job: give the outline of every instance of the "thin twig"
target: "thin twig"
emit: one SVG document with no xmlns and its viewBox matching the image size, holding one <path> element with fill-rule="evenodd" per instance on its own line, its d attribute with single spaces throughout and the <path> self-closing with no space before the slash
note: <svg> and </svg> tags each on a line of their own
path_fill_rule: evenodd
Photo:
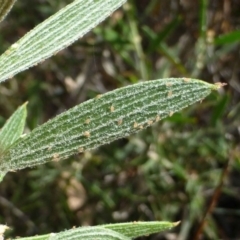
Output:
<svg viewBox="0 0 240 240">
<path fill-rule="evenodd" d="M 197 240 L 200 239 L 202 232 L 207 221 L 207 217 L 211 214 L 216 204 L 217 203 L 221 193 L 224 182 L 229 172 L 229 165 L 231 157 L 229 157 L 223 170 L 220 178 L 218 186 L 216 188 L 212 197 L 209 205 L 206 211 L 204 216 L 203 217 L 195 234 L 193 240 Z"/>
<path fill-rule="evenodd" d="M 230 157 L 227 161 L 225 166 L 222 172 L 222 174 L 219 180 L 218 186 L 216 188 L 213 195 L 209 205 L 205 214 L 201 222 L 200 223 L 198 228 L 193 239 L 194 240 L 196 240 L 200 239 L 202 232 L 207 221 L 207 218 L 212 212 L 217 203 L 221 193 L 224 182 L 229 172 L 230 161 Z"/>
</svg>

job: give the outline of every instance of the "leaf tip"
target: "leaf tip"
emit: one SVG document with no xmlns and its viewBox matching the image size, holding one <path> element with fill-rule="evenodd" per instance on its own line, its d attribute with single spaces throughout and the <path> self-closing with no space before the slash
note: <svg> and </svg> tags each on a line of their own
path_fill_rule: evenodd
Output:
<svg viewBox="0 0 240 240">
<path fill-rule="evenodd" d="M 227 83 L 217 82 L 218 83 L 214 83 L 213 88 L 213 90 L 217 90 L 227 85 Z"/>
<path fill-rule="evenodd" d="M 173 227 L 174 227 L 178 226 L 181 222 L 182 221 L 178 221 L 173 223 Z"/>
</svg>

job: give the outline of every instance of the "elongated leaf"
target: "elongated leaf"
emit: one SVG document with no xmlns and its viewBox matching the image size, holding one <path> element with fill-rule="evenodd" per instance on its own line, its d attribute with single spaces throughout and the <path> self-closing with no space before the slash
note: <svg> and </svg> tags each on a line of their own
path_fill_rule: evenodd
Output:
<svg viewBox="0 0 240 240">
<path fill-rule="evenodd" d="M 4 19 L 9 12 L 16 1 L 17 0 L 0 0 L 0 22 Z"/>
<path fill-rule="evenodd" d="M 121 88 L 90 100 L 63 113 L 34 130 L 24 138 L 18 140 L 0 160 L 0 170 L 15 170 L 30 167 L 50 161 L 56 161 L 64 159 L 73 154 L 98 147 L 99 146 L 129 135 L 149 126 L 158 121 L 206 97 L 213 89 L 217 89 L 220 85 L 214 85 L 198 80 L 182 78 L 178 79 L 171 78 L 161 80 L 149 81 Z"/>
<path fill-rule="evenodd" d="M 25 103 L 14 112 L 14 113 L 8 120 L 4 126 L 0 131 L 0 147 L 1 151 L 4 151 L 14 143 L 22 134 L 24 129 L 26 118 L 27 112 L 26 107 L 26 103 Z"/>
<path fill-rule="evenodd" d="M 108 17 L 111 13 L 127 1 L 125 0 L 75 0 L 74 2 L 68 5 L 39 25 L 10 47 L 0 58 L 0 82 L 5 80 L 26 69 L 42 61 L 68 46 L 88 32 L 98 24 Z"/>
<path fill-rule="evenodd" d="M 30 237 L 24 238 L 17 238 L 23 240 L 54 240 L 69 239 L 69 240 L 73 239 L 96 240 L 100 239 L 107 240 L 127 240 L 134 239 L 138 237 L 160 232 L 168 230 L 178 225 L 178 223 L 164 222 L 154 221 L 156 222 L 135 222 L 125 223 L 113 224 L 109 224 L 93 227 L 82 227 L 54 234 L 50 234 L 39 236 Z"/>
<path fill-rule="evenodd" d="M 231 44 L 235 42 L 239 42 L 240 40 L 240 31 L 238 30 L 225 34 L 221 35 L 215 38 L 214 43 L 214 44 L 218 45 Z"/>
<path fill-rule="evenodd" d="M 171 32 L 177 27 L 182 20 L 182 18 L 179 14 L 179 16 L 175 16 L 175 17 L 171 22 L 167 24 L 161 32 L 152 31 L 152 37 L 153 39 L 151 44 L 148 49 L 148 52 L 152 53 L 153 52 L 159 47 L 166 38 L 170 36 Z M 143 30 L 147 31 L 146 32 L 150 30 L 151 29 L 143 25 Z"/>
<path fill-rule="evenodd" d="M 16 238 L 19 240 L 70 240 L 131 240 L 131 239 L 115 231 L 101 227 L 79 227 L 81 228 L 77 228 L 58 233 L 54 233 L 41 236 L 30 237 L 24 238 Z"/>
<path fill-rule="evenodd" d="M 200 23 L 200 36 L 201 38 L 205 38 L 206 36 L 207 27 L 208 21 L 208 16 L 207 12 L 208 6 L 208 0 L 200 0 L 200 9 L 199 13 Z"/>
<path fill-rule="evenodd" d="M 141 236 L 148 235 L 164 231 L 169 230 L 179 224 L 179 222 L 175 223 L 168 222 L 154 221 L 152 222 L 136 222 L 126 223 L 114 224 L 102 225 L 105 227 L 120 233 L 128 237 L 132 238 L 136 238 Z"/>
<path fill-rule="evenodd" d="M 0 131 L 0 158 L 14 142 L 18 139 L 19 139 L 23 132 L 25 124 L 27 112 L 26 106 L 26 102 L 14 112 L 14 113 L 8 120 Z M 7 172 L 8 171 L 1 171 L 0 169 L 0 182 L 2 181 Z"/>
</svg>

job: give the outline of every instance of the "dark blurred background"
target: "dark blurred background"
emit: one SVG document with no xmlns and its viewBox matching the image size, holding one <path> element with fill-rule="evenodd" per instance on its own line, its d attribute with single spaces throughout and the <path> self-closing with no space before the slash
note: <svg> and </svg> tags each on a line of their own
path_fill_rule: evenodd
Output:
<svg viewBox="0 0 240 240">
<path fill-rule="evenodd" d="M 127 4 L 91 32 L 71 46 L 37 66 L 21 73 L 0 85 L 0 128 L 21 103 L 28 102 L 27 132 L 67 109 L 95 96 L 108 91 L 144 80 L 172 77 L 189 77 L 202 79 L 210 83 L 223 82 L 229 84 L 217 93 L 213 93 L 200 104 L 195 105 L 137 134 L 64 161 L 45 165 L 8 174 L 0 186 L 0 222 L 11 227 L 8 237 L 19 236 L 27 236 L 61 231 L 76 226 L 132 221 L 152 221 L 156 220 L 181 221 L 180 225 L 171 231 L 142 238 L 153 240 L 216 239 L 240 239 L 240 79 L 240 0 L 129 0 Z M 12 44 L 34 27 L 70 2 L 70 0 L 18 0 L 10 13 L 0 26 L 0 52 L 2 53 Z"/>
</svg>

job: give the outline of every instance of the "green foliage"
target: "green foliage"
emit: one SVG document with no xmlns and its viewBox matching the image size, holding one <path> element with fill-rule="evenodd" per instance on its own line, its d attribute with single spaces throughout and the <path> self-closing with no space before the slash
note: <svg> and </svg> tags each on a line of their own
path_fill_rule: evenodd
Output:
<svg viewBox="0 0 240 240">
<path fill-rule="evenodd" d="M 0 158 L 7 152 L 11 145 L 19 139 L 23 132 L 27 115 L 26 104 L 24 104 L 24 105 L 18 108 L 15 112 L 8 120 L 0 132 Z M 7 172 L 8 171 L 4 171 L 0 170 L 0 183 Z"/>
<path fill-rule="evenodd" d="M 12 77 L 16 74 L 42 61 L 68 46 L 81 37 L 106 18 L 116 9 L 126 2 L 126 0 L 118 0 L 106 1 L 102 0 L 91 2 L 93 1 L 88 1 L 76 0 L 65 7 L 32 30 L 17 42 L 12 45 L 0 58 L 0 70 L 1 74 L 0 78 L 0 82 Z"/>
<path fill-rule="evenodd" d="M 131 240 L 131 239 L 123 235 L 111 230 L 102 228 L 100 227 L 81 227 L 83 228 L 78 228 L 70 230 L 69 230 L 55 234 L 56 233 L 52 233 L 48 235 L 39 236 L 35 237 L 21 238 L 23 240 L 47 240 L 51 239 L 52 240 L 77 239 L 81 239 L 92 240 L 97 239 L 116 240 Z"/>
<path fill-rule="evenodd" d="M 155 233 L 162 231 L 168 230 L 177 225 L 179 223 L 159 222 L 134 222 L 130 223 L 112 224 L 103 225 L 96 227 L 83 227 L 65 231 L 60 233 L 54 234 L 54 233 L 46 235 L 26 238 L 21 238 L 21 240 L 46 240 L 50 239 L 53 240 L 75 239 L 98 240 L 96 239 L 113 240 L 130 240 L 138 237 L 143 235 L 147 235 Z"/>
<path fill-rule="evenodd" d="M 117 138 L 126 136 L 141 129 L 194 102 L 200 100 L 208 94 L 213 87 L 198 80 L 188 85 L 189 80 L 167 79 L 163 81 L 154 81 L 123 88 L 103 95 L 99 98 L 87 102 L 68 111 L 37 129 L 27 136 L 19 140 L 26 121 L 26 104 L 19 108 L 6 123 L 0 133 L 1 142 L 0 163 L 1 180 L 6 172 L 44 163 L 48 160 L 59 161 L 77 152 L 81 152 L 109 142 Z M 55 52 L 67 46 L 87 32 L 98 23 L 105 19 L 110 13 L 126 1 L 93 1 L 91 7 L 88 1 L 75 1 L 41 24 L 16 43 L 0 57 L 1 69 L 1 81 L 25 69 L 50 56 Z M 83 239 L 128 240 L 145 234 L 149 234 L 171 228 L 175 224 L 164 222 L 149 223 L 129 223 L 99 227 L 84 227 L 46 236 L 35 237 L 37 239 Z M 6 9 L 2 9 L 2 17 L 12 7 L 11 3 Z M 2 238 L 5 229 L 0 233 Z M 171 96 L 173 90 L 175 98 Z M 36 239 L 32 237 L 26 239 Z"/>
<path fill-rule="evenodd" d="M 11 9 L 16 0 L 0 0 L 0 21 L 2 21 Z"/>
<path fill-rule="evenodd" d="M 1 155 L 5 151 L 15 142 L 19 139 L 23 132 L 27 115 L 26 104 L 25 104 L 17 109 L 15 112 L 9 119 L 5 124 L 3 128 L 1 129 L 0 133 L 0 137 Z"/>
<path fill-rule="evenodd" d="M 237 42 L 239 42 L 240 40 L 240 31 L 238 30 L 225 34 L 223 34 L 215 38 L 214 43 L 214 44 L 218 45 L 231 44 Z"/>
<path fill-rule="evenodd" d="M 31 133 L 18 141 L 1 157 L 0 170 L 4 172 L 14 170 L 35 166 L 50 161 L 58 161 L 71 155 L 95 148 L 103 144 L 107 144 L 116 139 L 125 137 L 151 125 L 159 120 L 171 115 L 187 106 L 203 99 L 210 93 L 212 89 L 217 89 L 219 85 L 213 85 L 197 80 L 188 79 L 184 78 L 180 79 L 169 79 L 149 81 L 130 86 L 113 91 L 97 97 L 69 110 L 43 125 L 37 128 Z"/>
<path fill-rule="evenodd" d="M 12 147 L 19 150 L 14 154 L 22 153 L 23 142 L 30 144 L 32 150 L 49 157 L 46 161 L 68 157 L 68 161 L 48 163 L 32 169 L 8 174 L 2 184 L 10 193 L 13 188 L 11 201 L 37 224 L 38 233 L 58 232 L 86 222 L 91 225 L 116 221 L 131 221 L 135 219 L 150 220 L 166 220 L 175 221 L 181 218 L 182 223 L 178 230 L 180 238 L 187 239 L 200 220 L 213 191 L 218 182 L 222 166 L 229 157 L 229 153 L 234 145 L 233 126 L 239 126 L 239 106 L 232 107 L 233 98 L 230 92 L 221 91 L 221 95 L 213 94 L 197 108 L 191 107 L 143 131 L 124 140 L 115 142 L 107 147 L 102 147 L 90 152 L 74 155 L 82 145 L 79 141 L 66 156 L 57 153 L 63 148 L 45 148 L 45 152 L 33 148 L 38 141 L 30 142 L 31 137 L 37 130 L 54 121 L 54 119 L 39 127 L 23 138 L 18 140 Z M 183 76 L 226 81 L 227 75 L 234 64 L 229 61 L 237 47 L 237 40 L 233 46 L 225 42 L 216 48 L 218 36 L 209 39 L 208 1 L 202 0 L 199 8 L 200 24 L 196 27 L 198 21 L 191 21 L 195 11 L 185 15 L 182 11 L 171 13 L 170 9 L 163 9 L 167 13 L 167 19 L 158 19 L 159 0 L 153 0 L 145 4 L 149 7 L 143 10 L 137 0 L 124 9 L 124 13 L 119 12 L 105 24 L 95 29 L 93 34 L 52 58 L 47 62 L 16 77 L 24 81 L 16 81 L 15 78 L 0 85 L 10 87 L 17 86 L 18 101 L 9 102 L 8 97 L 1 93 L 1 104 L 3 108 L 1 121 L 22 101 L 29 99 L 29 115 L 27 127 L 31 128 L 83 100 L 94 97 L 98 91 L 102 92 L 137 82 L 141 79 L 156 79 Z M 37 12 L 43 18 L 63 6 L 68 1 L 43 1 L 28 17 L 16 18 L 25 21 L 25 25 L 19 23 L 10 41 L 37 22 L 31 17 Z M 74 179 L 87 190 L 87 201 L 80 211 L 70 210 L 68 191 Z M 79 99 L 70 92 L 64 93 L 65 76 L 71 75 L 76 83 L 78 71 L 88 76 Z M 219 239 L 217 222 L 211 214 L 202 234 L 210 239 Z M 102 67 L 102 63 L 110 65 L 115 72 L 109 78 L 109 72 L 102 68 L 104 79 L 93 82 L 95 66 Z M 81 140 L 92 141 L 94 136 L 79 128 L 75 133 L 85 133 Z M 110 103 L 103 111 L 111 113 L 111 105 L 114 114 L 118 114 L 115 104 Z M 90 64 L 90 76 L 85 71 L 85 64 L 82 59 L 87 62 L 94 58 L 94 64 Z M 231 186 L 227 186 L 224 190 L 227 196 L 236 194 Z M 216 209 L 215 215 L 228 214 L 228 209 Z M 21 235 L 35 235 L 36 232 L 30 233 L 20 226 Z M 19 160 L 15 156 L 14 165 L 19 169 Z M 5 169 L 14 169 L 13 165 L 8 163 Z M 16 215 L 16 226 L 22 223 Z M 75 107 L 79 110 L 90 102 Z M 19 2 L 19 6 L 25 6 L 25 2 Z M 96 113 L 90 112 L 96 121 Z M 90 125 L 82 124 L 84 129 Z M 154 19 L 155 24 L 147 20 Z M 5 218 L 1 218 L 1 222 L 6 222 Z M 56 229 L 52 230 L 51 222 Z M 65 116 L 65 112 L 57 117 Z M 74 70 L 68 71 L 74 65 Z M 4 40 L 2 47 L 7 44 Z M 94 98 L 91 102 L 98 102 Z M 22 167 L 26 163 L 24 159 Z M 40 238 L 45 236 L 33 237 Z"/>
</svg>

